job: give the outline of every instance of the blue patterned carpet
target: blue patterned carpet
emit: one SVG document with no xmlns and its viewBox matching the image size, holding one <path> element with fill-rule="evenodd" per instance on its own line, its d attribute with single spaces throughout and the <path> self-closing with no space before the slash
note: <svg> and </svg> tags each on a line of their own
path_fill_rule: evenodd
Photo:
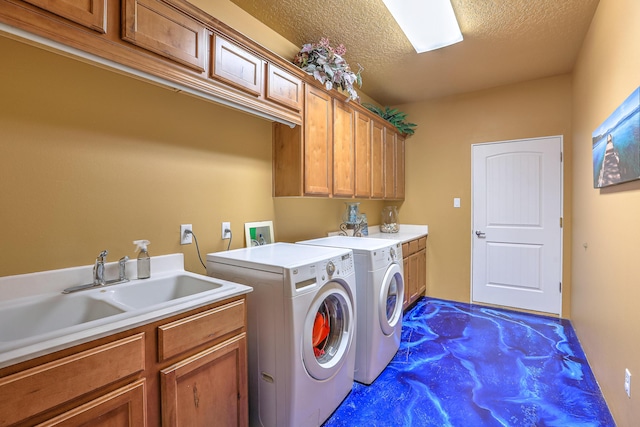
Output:
<svg viewBox="0 0 640 427">
<path fill-rule="evenodd" d="M 326 422 L 324 427 L 353 426 L 485 427 L 499 426 L 528 427 L 537 426 L 577 427 L 616 426 L 603 398 L 570 322 L 566 320 L 428 298 L 422 298 L 404 317 L 402 340 L 399 351 L 389 365 L 370 387 L 355 383 L 352 392 Z"/>
</svg>

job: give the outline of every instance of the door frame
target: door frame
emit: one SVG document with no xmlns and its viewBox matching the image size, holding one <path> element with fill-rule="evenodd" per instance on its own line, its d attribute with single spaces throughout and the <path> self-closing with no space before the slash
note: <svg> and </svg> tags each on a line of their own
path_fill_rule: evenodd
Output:
<svg viewBox="0 0 640 427">
<path fill-rule="evenodd" d="M 565 227 L 564 208 L 564 142 L 563 135 L 549 135 L 549 136 L 485 142 L 471 144 L 471 190 L 470 235 L 470 256 L 471 260 L 470 271 L 470 302 L 475 303 L 473 299 L 474 245 L 475 240 L 474 235 L 474 170 L 473 153 L 474 147 L 482 145 L 511 143 L 532 141 L 551 138 L 559 138 L 560 146 L 560 154 L 561 158 L 560 165 L 560 218 L 562 218 L 562 225 L 560 235 L 560 269 L 559 273 L 560 301 L 558 311 L 558 317 L 561 318 L 563 313 L 564 292 L 565 286 L 563 282 L 564 268 L 564 255 L 565 251 L 564 244 L 564 231 Z M 541 312 L 514 307 L 504 306 L 504 307 L 516 310 L 527 311 L 551 315 L 555 315 L 547 312 Z"/>
</svg>

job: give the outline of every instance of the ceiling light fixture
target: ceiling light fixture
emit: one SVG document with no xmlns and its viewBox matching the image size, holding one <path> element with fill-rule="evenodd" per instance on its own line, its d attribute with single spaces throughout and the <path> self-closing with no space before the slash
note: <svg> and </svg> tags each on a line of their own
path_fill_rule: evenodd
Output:
<svg viewBox="0 0 640 427">
<path fill-rule="evenodd" d="M 463 37 L 450 0 L 382 0 L 389 10 L 415 49 L 417 53 L 421 53 L 441 48 L 462 41 Z"/>
</svg>

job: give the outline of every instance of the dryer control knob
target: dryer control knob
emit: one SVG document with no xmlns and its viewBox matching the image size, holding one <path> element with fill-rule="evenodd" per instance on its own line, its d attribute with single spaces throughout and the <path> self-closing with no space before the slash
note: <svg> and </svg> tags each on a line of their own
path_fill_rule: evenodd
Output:
<svg viewBox="0 0 640 427">
<path fill-rule="evenodd" d="M 391 258 L 395 260 L 396 258 L 396 252 L 394 248 L 392 247 L 391 246 L 390 251 Z"/>
<path fill-rule="evenodd" d="M 335 272 L 336 268 L 333 262 L 331 261 L 329 261 L 326 267 L 327 274 L 331 277 Z"/>
</svg>

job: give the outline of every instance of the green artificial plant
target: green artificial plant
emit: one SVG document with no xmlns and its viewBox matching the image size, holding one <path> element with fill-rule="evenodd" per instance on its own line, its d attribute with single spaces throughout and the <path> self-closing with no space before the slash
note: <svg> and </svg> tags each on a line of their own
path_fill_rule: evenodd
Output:
<svg viewBox="0 0 640 427">
<path fill-rule="evenodd" d="M 414 128 L 418 125 L 411 123 L 405 121 L 407 114 L 402 112 L 397 109 L 386 106 L 382 108 L 370 103 L 364 103 L 363 106 L 375 113 L 395 126 L 400 133 L 406 135 L 413 135 L 415 131 Z"/>
</svg>

